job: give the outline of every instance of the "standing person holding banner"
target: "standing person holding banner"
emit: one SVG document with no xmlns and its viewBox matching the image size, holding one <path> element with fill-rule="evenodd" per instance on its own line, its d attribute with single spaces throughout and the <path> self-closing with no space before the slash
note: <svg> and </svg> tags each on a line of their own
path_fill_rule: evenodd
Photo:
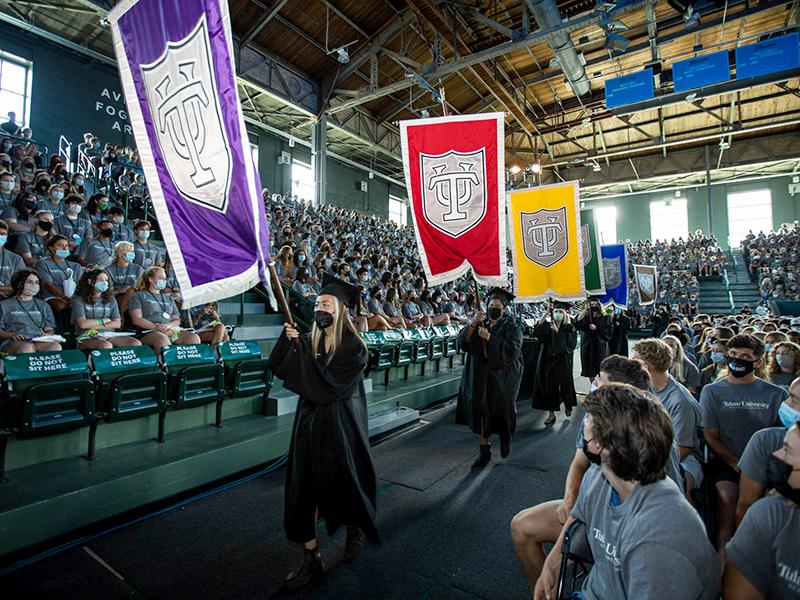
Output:
<svg viewBox="0 0 800 600">
<path fill-rule="evenodd" d="M 598 300 L 592 296 L 585 308 L 579 315 L 575 325 L 576 329 L 582 332 L 581 339 L 581 376 L 588 378 L 590 382 L 600 373 L 600 364 L 609 354 L 608 344 L 612 334 L 612 322 L 610 317 L 602 313 L 601 306 Z"/>
<path fill-rule="evenodd" d="M 287 465 L 284 525 L 288 539 L 304 545 L 304 560 L 301 567 L 287 576 L 284 587 L 290 591 L 302 589 L 324 574 L 316 528 L 318 519 L 324 519 L 330 536 L 343 524 L 347 529 L 344 561 L 354 561 L 361 549 L 363 535 L 375 543 L 381 542 L 374 521 L 376 510 L 376 477 L 369 449 L 367 411 L 363 375 L 367 362 L 367 350 L 350 317 L 348 309 L 358 306 L 358 295 L 346 292 L 350 285 L 326 284 L 317 298 L 311 334 L 301 334 L 291 322 L 287 323 L 269 358 L 269 365 L 275 375 L 283 379 L 286 388 L 299 394 Z"/>
<path fill-rule="evenodd" d="M 516 427 L 516 401 L 522 377 L 522 331 L 514 319 L 504 312 L 514 296 L 501 288 L 493 288 L 489 295 L 487 317 L 480 311 L 459 336 L 461 346 L 467 354 L 466 364 L 459 389 L 455 423 L 469 426 L 479 437 L 480 452 L 472 467 L 484 467 L 491 461 L 490 436 L 495 433 L 499 434 L 501 445 L 501 457 L 506 458 L 510 451 L 510 443 Z"/>
<path fill-rule="evenodd" d="M 549 411 L 548 417 L 543 424 L 547 426 L 554 424 L 556 420 L 555 412 L 563 404 L 566 417 L 570 417 L 576 399 L 573 376 L 573 353 L 577 345 L 577 333 L 562 303 L 558 303 L 555 308 L 544 313 L 534 329 L 534 334 L 541 344 L 541 348 L 536 366 L 532 408 Z"/>
</svg>

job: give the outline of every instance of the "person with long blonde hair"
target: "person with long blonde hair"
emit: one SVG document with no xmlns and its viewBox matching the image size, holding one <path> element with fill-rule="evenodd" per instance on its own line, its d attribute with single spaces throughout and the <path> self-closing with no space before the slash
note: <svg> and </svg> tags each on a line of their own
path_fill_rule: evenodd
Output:
<svg viewBox="0 0 800 600">
<path fill-rule="evenodd" d="M 789 341 L 783 341 L 776 344 L 772 350 L 768 362 L 768 373 L 767 380 L 771 383 L 788 389 L 788 387 L 795 378 L 800 377 L 800 345 Z"/>
<path fill-rule="evenodd" d="M 376 509 L 376 477 L 369 450 L 367 409 L 363 375 L 367 362 L 367 349 L 349 315 L 348 306 L 356 306 L 358 291 L 349 297 L 345 287 L 335 284 L 325 285 L 317 298 L 311 333 L 303 334 L 287 323 L 270 356 L 269 363 L 273 374 L 284 380 L 284 386 L 299 395 L 287 466 L 284 525 L 288 539 L 304 545 L 304 560 L 302 566 L 288 575 L 283 586 L 290 591 L 300 590 L 323 575 L 316 529 L 318 519 L 324 519 L 330 536 L 343 524 L 348 529 L 343 560 L 351 563 L 360 553 L 363 536 L 378 544 L 380 540 L 374 521 Z"/>
<path fill-rule="evenodd" d="M 695 394 L 699 392 L 700 382 L 700 372 L 695 364 L 686 356 L 680 339 L 674 335 L 666 335 L 662 339 L 671 349 L 673 356 L 673 360 L 668 373 L 673 376 L 676 380 L 687 388 L 691 393 Z"/>
</svg>

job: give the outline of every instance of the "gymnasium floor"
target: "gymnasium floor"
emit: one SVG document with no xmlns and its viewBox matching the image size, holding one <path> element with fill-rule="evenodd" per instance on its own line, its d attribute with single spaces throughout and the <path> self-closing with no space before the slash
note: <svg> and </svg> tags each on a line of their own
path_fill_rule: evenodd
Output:
<svg viewBox="0 0 800 600">
<path fill-rule="evenodd" d="M 464 427 L 453 425 L 454 405 L 426 414 L 417 428 L 372 447 L 378 478 L 378 526 L 384 543 L 380 548 L 366 543 L 361 556 L 351 565 L 340 563 L 344 540 L 343 530 L 331 539 L 321 532 L 321 548 L 327 574 L 322 582 L 290 597 L 277 592 L 285 575 L 300 563 L 300 547 L 286 541 L 282 529 L 284 468 L 233 488 L 100 537 L 15 572 L 0 580 L 1 598 L 59 598 L 240 599 L 280 597 L 334 600 L 384 599 L 423 600 L 503 600 L 531 597 L 510 542 L 509 524 L 516 511 L 541 501 L 560 497 L 582 412 L 578 409 L 568 421 L 560 414 L 555 426 L 545 429 L 542 423 L 547 414 L 530 409 L 530 397 L 524 396 L 518 401 L 518 424 L 509 459 L 502 461 L 496 442 L 492 463 L 482 471 L 470 469 L 477 450 L 477 439 Z M 586 391 L 589 383 L 576 375 L 577 390 Z"/>
</svg>

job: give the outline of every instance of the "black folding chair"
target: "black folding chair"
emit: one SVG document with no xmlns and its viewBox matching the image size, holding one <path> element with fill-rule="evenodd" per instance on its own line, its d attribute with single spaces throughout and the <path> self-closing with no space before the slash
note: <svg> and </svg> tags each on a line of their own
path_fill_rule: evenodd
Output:
<svg viewBox="0 0 800 600">
<path fill-rule="evenodd" d="M 580 589 L 581 584 L 588 574 L 594 561 L 588 539 L 586 524 L 576 519 L 568 527 L 565 533 L 562 548 L 562 557 L 559 576 L 558 592 L 557 596 L 558 600 L 568 600 L 576 590 Z"/>
</svg>

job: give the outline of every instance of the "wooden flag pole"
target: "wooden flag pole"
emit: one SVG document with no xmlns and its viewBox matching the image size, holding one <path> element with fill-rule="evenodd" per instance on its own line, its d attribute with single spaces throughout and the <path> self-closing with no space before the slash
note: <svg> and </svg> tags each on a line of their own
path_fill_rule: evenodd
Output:
<svg viewBox="0 0 800 600">
<path fill-rule="evenodd" d="M 473 284 L 476 300 L 476 307 L 479 312 L 483 312 L 481 304 L 478 283 L 473 271 Z M 485 340 L 483 340 L 483 344 L 484 358 L 488 357 L 488 352 L 487 345 Z M 486 319 L 488 315 L 484 316 L 484 324 Z"/>
<path fill-rule="evenodd" d="M 278 301 L 284 315 L 286 323 L 291 327 L 296 328 L 296 325 L 293 319 L 284 295 L 280 281 L 273 263 L 269 263 L 269 269 L 272 283 L 275 290 Z"/>
</svg>

